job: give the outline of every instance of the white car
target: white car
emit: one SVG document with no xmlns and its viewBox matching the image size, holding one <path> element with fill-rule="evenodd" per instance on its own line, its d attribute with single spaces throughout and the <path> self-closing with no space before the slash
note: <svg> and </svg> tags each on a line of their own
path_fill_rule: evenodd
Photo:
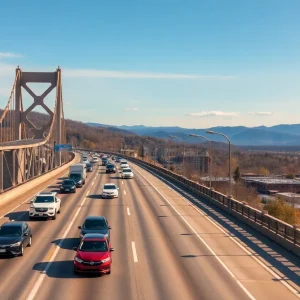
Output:
<svg viewBox="0 0 300 300">
<path fill-rule="evenodd" d="M 99 161 L 98 157 L 94 156 L 93 155 L 92 162 L 98 162 Z"/>
<path fill-rule="evenodd" d="M 129 168 L 123 168 L 122 171 L 121 177 L 126 179 L 127 178 L 133 178 L 134 176 L 134 175 L 131 169 Z"/>
<path fill-rule="evenodd" d="M 36 196 L 34 200 L 31 201 L 31 203 L 29 211 L 29 218 L 42 217 L 56 219 L 57 212 L 58 213 L 60 213 L 61 209 L 61 200 L 57 197 L 57 193 L 53 192 L 48 192 L 50 193 L 41 193 Z"/>
<path fill-rule="evenodd" d="M 105 184 L 102 191 L 102 198 L 118 198 L 119 192 L 119 188 L 117 188 L 115 184 L 111 183 L 107 183 L 109 184 Z"/>
<path fill-rule="evenodd" d="M 124 168 L 128 168 L 129 166 L 127 162 L 121 162 L 120 164 L 120 168 L 123 169 Z"/>
</svg>

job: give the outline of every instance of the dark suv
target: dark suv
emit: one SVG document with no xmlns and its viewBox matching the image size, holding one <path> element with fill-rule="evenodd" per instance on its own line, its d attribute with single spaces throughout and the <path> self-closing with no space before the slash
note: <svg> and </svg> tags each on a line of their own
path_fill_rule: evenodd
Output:
<svg viewBox="0 0 300 300">
<path fill-rule="evenodd" d="M 106 173 L 116 173 L 116 169 L 115 165 L 111 164 L 107 164 L 106 167 Z"/>
</svg>

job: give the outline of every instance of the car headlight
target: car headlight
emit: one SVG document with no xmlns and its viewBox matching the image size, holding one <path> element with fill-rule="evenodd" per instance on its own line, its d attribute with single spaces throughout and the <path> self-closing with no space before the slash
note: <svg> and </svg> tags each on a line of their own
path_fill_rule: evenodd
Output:
<svg viewBox="0 0 300 300">
<path fill-rule="evenodd" d="M 63 189 L 63 186 L 61 186 L 60 189 Z"/>
<path fill-rule="evenodd" d="M 82 263 L 84 261 L 76 256 L 75 258 L 75 262 L 76 260 L 77 262 Z"/>
<path fill-rule="evenodd" d="M 55 208 L 54 207 L 50 207 L 49 210 L 54 210 Z"/>
<path fill-rule="evenodd" d="M 21 245 L 21 241 L 10 245 L 12 247 L 17 247 Z"/>
<path fill-rule="evenodd" d="M 100 261 L 103 263 L 107 263 L 106 262 L 110 261 L 110 257 L 107 258 Z"/>
<path fill-rule="evenodd" d="M 71 189 L 75 189 L 75 186 L 72 186 Z"/>
</svg>

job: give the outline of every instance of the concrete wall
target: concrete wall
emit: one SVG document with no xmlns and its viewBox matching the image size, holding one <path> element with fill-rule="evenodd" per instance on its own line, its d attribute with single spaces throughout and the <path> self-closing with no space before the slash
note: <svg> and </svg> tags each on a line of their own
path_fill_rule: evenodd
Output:
<svg viewBox="0 0 300 300">
<path fill-rule="evenodd" d="M 68 172 L 69 166 L 80 161 L 80 156 L 76 154 L 73 159 L 73 160 L 66 164 L 60 167 L 40 176 L 33 179 L 8 191 L 1 194 L 0 197 L 0 206 L 2 206 L 9 202 L 14 200 L 23 195 L 28 193 L 29 190 L 32 195 L 47 187 L 52 182 L 56 179 L 64 175 Z"/>
</svg>

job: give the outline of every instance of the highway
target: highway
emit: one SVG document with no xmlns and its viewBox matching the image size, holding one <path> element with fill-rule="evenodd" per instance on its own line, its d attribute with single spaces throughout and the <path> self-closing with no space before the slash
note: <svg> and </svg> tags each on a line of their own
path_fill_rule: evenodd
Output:
<svg viewBox="0 0 300 300">
<path fill-rule="evenodd" d="M 86 299 L 181 299 L 295 299 L 299 298 L 300 266 L 299 260 L 271 242 L 223 215 L 206 206 L 197 208 L 188 201 L 189 196 L 179 190 L 174 190 L 171 186 L 139 167 L 130 163 L 135 175 L 134 180 L 121 180 L 118 174 L 105 174 L 105 167 L 96 166 L 93 172 L 88 174 L 86 185 L 74 194 L 61 194 L 62 210 L 55 220 L 41 220 L 29 221 L 28 215 L 30 191 L 23 198 L 0 208 L 0 224 L 10 220 L 19 220 L 28 221 L 33 230 L 33 246 L 25 249 L 24 257 L 0 258 L 0 300 L 65 299 L 81 300 Z M 73 274 L 73 260 L 75 253 L 72 248 L 78 245 L 79 226 L 87 215 L 105 215 L 112 227 L 111 234 L 112 245 L 115 249 L 113 255 L 112 274 L 100 276 L 82 276 Z M 120 188 L 118 199 L 101 199 L 100 195 L 103 185 L 109 182 L 115 183 Z M 49 191 L 58 191 L 59 179 L 44 190 Z"/>
</svg>

